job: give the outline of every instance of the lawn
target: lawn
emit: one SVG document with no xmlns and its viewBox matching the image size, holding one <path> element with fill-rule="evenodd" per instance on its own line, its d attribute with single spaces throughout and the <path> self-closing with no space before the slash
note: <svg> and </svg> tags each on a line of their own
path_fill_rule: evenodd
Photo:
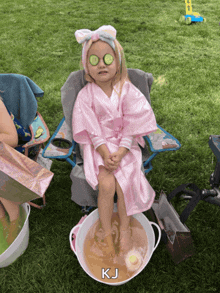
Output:
<svg viewBox="0 0 220 293">
<path fill-rule="evenodd" d="M 117 31 L 117 38 L 124 49 L 128 68 L 137 68 L 153 74 L 154 82 L 151 91 L 151 104 L 158 123 L 180 141 L 182 146 L 177 152 L 167 152 L 157 156 L 153 161 L 153 170 L 146 176 L 159 197 L 162 188 L 167 195 L 175 188 L 184 183 L 195 183 L 201 188 L 209 188 L 209 178 L 215 167 L 216 159 L 208 145 L 209 135 L 219 133 L 220 87 L 219 79 L 220 73 L 220 25 L 220 7 L 219 0 L 193 0 L 193 11 L 198 12 L 208 20 L 204 23 L 188 25 L 179 22 L 179 16 L 185 14 L 185 0 L 162 0 L 104 1 L 96 0 L 92 2 L 88 0 L 9 0 L 0 2 L 0 73 L 16 73 L 28 76 L 45 92 L 44 97 L 38 99 L 38 109 L 45 121 L 52 135 L 63 116 L 61 101 L 60 90 L 71 72 L 79 70 L 81 47 L 76 41 L 74 31 L 84 28 L 94 30 L 105 24 L 113 25 Z M 96 282 L 84 272 L 70 248 L 68 239 L 70 230 L 76 225 L 82 216 L 80 208 L 71 199 L 71 166 L 65 162 L 54 161 L 51 170 L 55 174 L 46 194 L 47 206 L 42 210 L 32 208 L 29 221 L 30 231 L 29 246 L 23 255 L 14 264 L 0 270 L 0 293 L 83 292 L 135 292 L 139 293 L 219 292 L 220 284 L 219 259 L 220 225 L 218 221 L 219 207 L 202 201 L 196 207 L 186 222 L 186 226 L 190 229 L 196 250 L 196 254 L 178 265 L 173 263 L 163 243 L 159 245 L 148 265 L 139 275 L 123 286 L 113 287 Z M 173 204 L 180 214 L 187 201 Z"/>
</svg>

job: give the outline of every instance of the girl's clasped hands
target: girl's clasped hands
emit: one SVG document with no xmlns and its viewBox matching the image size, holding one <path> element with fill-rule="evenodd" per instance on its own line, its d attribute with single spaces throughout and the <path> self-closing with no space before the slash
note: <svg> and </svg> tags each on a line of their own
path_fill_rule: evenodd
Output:
<svg viewBox="0 0 220 293">
<path fill-rule="evenodd" d="M 107 169 L 111 172 L 116 170 L 120 164 L 121 160 L 122 160 L 122 156 L 120 152 L 117 151 L 117 152 L 111 154 L 105 157 L 104 158 L 104 162 L 106 169 Z"/>
</svg>

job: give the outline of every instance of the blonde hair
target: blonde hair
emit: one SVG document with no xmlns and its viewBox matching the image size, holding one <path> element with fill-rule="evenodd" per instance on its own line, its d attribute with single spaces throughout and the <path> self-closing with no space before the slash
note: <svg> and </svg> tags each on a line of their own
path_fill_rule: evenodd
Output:
<svg viewBox="0 0 220 293">
<path fill-rule="evenodd" d="M 115 46 L 116 64 L 116 74 L 112 81 L 112 87 L 120 81 L 120 90 L 118 94 L 120 99 L 122 88 L 123 86 L 125 81 L 129 81 L 130 83 L 130 80 L 128 76 L 126 62 L 123 49 L 119 42 L 115 39 L 114 42 Z M 84 77 L 86 81 L 87 81 L 91 83 L 96 81 L 89 75 L 90 74 L 85 73 Z M 91 39 L 90 39 L 86 45 L 87 47 L 87 54 L 91 46 L 93 42 Z M 81 58 L 80 65 L 80 69 L 82 70 L 84 69 L 83 66 L 82 60 Z M 121 60 L 121 64 L 120 61 L 119 54 L 120 53 Z M 87 62 L 87 55 L 86 57 L 86 64 Z"/>
</svg>

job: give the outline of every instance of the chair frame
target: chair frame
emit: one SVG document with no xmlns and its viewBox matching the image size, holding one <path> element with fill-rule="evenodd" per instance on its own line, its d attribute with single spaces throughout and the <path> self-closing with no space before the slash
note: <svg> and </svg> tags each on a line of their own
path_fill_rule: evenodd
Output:
<svg viewBox="0 0 220 293">
<path fill-rule="evenodd" d="M 30 141 L 24 145 L 23 146 L 25 149 L 25 153 L 24 155 L 28 157 L 28 152 L 31 147 L 39 145 L 39 149 L 34 159 L 33 159 L 36 163 L 39 154 L 43 145 L 43 148 L 45 148 L 45 143 L 50 137 L 49 129 L 48 128 L 43 118 L 39 112 L 37 110 L 36 117 L 39 118 L 41 126 L 43 126 L 45 131 L 46 131 L 46 138 L 42 139 L 39 139 L 39 140 L 35 138 L 36 136 L 36 131 L 39 126 L 39 124 L 34 120 L 30 126 L 30 129 L 32 136 Z M 46 202 L 45 193 L 42 198 L 43 204 L 41 205 L 39 205 L 31 201 L 27 202 L 32 206 L 36 208 L 41 209 L 46 206 Z"/>
</svg>

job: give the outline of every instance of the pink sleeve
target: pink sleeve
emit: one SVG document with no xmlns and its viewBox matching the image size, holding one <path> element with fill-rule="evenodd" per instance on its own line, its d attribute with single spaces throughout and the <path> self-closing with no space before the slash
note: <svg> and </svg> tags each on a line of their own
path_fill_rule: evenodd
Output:
<svg viewBox="0 0 220 293">
<path fill-rule="evenodd" d="M 89 133 L 89 136 L 92 142 L 95 149 L 97 149 L 100 145 L 105 144 L 105 140 L 101 137 L 97 136 L 94 135 Z"/>
<path fill-rule="evenodd" d="M 132 136 L 126 136 L 122 137 L 122 138 L 120 142 L 119 147 L 124 147 L 130 150 L 132 144 L 133 138 Z"/>
</svg>

